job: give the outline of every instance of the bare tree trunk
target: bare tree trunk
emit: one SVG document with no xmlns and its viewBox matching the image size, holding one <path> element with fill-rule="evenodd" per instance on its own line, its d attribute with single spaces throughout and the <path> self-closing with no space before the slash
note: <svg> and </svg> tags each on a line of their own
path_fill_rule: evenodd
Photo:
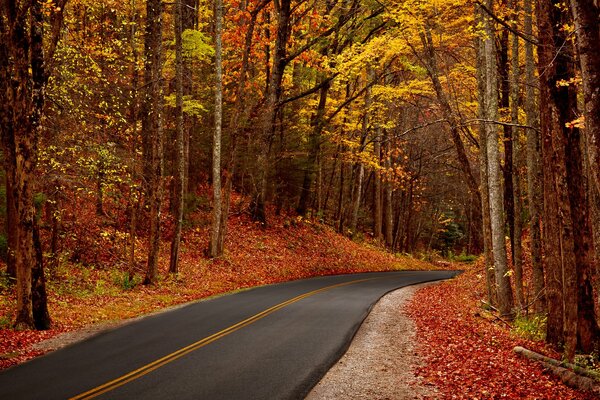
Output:
<svg viewBox="0 0 600 400">
<path fill-rule="evenodd" d="M 504 236 L 504 218 L 502 194 L 502 187 L 500 165 L 500 156 L 498 146 L 498 132 L 495 124 L 486 124 L 487 143 L 488 171 L 492 241 L 494 260 L 494 265 L 499 309 L 502 315 L 511 315 L 513 306 L 513 295 L 507 265 L 506 250 Z M 485 29 L 487 37 L 484 39 L 486 83 L 485 99 L 486 103 L 486 120 L 496 121 L 498 117 L 497 88 L 494 35 L 491 21 L 486 18 Z M 486 4 L 489 9 L 493 9 L 493 0 L 487 0 Z"/>
<path fill-rule="evenodd" d="M 374 237 L 376 241 L 380 241 L 382 238 L 382 219 L 383 217 L 382 192 L 381 171 L 378 167 L 374 172 L 374 203 L 373 212 L 374 228 L 373 226 Z M 376 136 L 373 144 L 374 154 L 376 160 L 377 166 L 381 166 L 381 151 L 382 129 L 380 126 L 375 128 Z"/>
<path fill-rule="evenodd" d="M 527 185 L 529 200 L 531 247 L 532 268 L 533 272 L 534 309 L 536 313 L 543 313 L 546 309 L 544 271 L 542 260 L 542 243 L 540 219 L 544 202 L 542 190 L 541 147 L 540 137 L 537 128 L 539 127 L 536 108 L 535 93 L 536 82 L 533 44 L 527 41 L 525 45 L 525 77 L 526 81 L 524 106 L 526 117 L 526 125 L 533 128 L 527 129 Z M 532 19 L 533 19 L 532 0 L 524 0 L 524 33 L 530 37 L 533 33 Z"/>
<path fill-rule="evenodd" d="M 521 147 L 518 132 L 513 135 L 513 145 L 512 162 L 513 170 L 511 175 L 513 192 L 509 194 L 513 197 L 514 216 L 514 233 L 512 243 L 513 262 L 515 274 L 515 292 L 517 304 L 522 309 L 525 305 L 523 281 L 522 234 L 523 225 L 522 212 L 520 169 L 521 165 Z M 510 102 L 511 122 L 517 126 L 519 122 L 519 79 L 520 75 L 519 64 L 519 41 L 518 36 L 513 34 L 511 38 L 511 60 L 510 85 Z M 511 0 L 511 7 L 514 13 L 513 17 L 514 21 L 511 28 L 518 30 L 518 17 L 519 5 L 517 0 Z"/>
<path fill-rule="evenodd" d="M 215 7 L 215 89 L 215 127 L 213 137 L 213 164 L 212 168 L 213 184 L 213 203 L 212 222 L 211 239 L 209 253 L 210 257 L 217 257 L 221 255 L 219 251 L 219 236 L 221 225 L 222 206 L 221 179 L 221 138 L 222 116 L 222 30 L 223 8 L 222 0 L 216 0 Z"/>
<path fill-rule="evenodd" d="M 291 4 L 291 0 L 274 0 L 275 11 L 277 19 L 277 32 L 273 60 L 273 67 L 270 74 L 266 102 L 266 108 L 261 122 L 262 134 L 257 164 L 259 173 L 257 179 L 257 192 L 254 196 L 252 215 L 254 220 L 267 224 L 265 205 L 272 164 L 272 143 L 276 131 L 277 117 L 280 108 L 279 103 L 281 95 L 283 76 L 285 68 L 289 62 L 286 58 L 288 41 L 290 32 Z"/>
<path fill-rule="evenodd" d="M 508 227 L 511 246 L 511 254 L 514 261 L 514 251 L 515 233 L 514 220 L 515 219 L 513 177 L 514 172 L 513 161 L 513 148 L 514 136 L 512 126 L 506 125 L 502 127 L 504 136 L 502 141 L 504 145 L 504 164 L 502 169 L 504 186 L 504 208 L 506 224 Z M 510 105 L 510 88 L 509 73 L 510 63 L 508 54 L 509 40 L 509 33 L 507 29 L 503 29 L 500 35 L 498 54 L 499 58 L 498 69 L 498 77 L 500 89 L 500 108 L 505 109 L 509 109 Z M 501 6 L 506 7 L 505 0 L 501 0 Z"/>
<path fill-rule="evenodd" d="M 146 275 L 143 284 L 155 284 L 158 278 L 158 257 L 160 246 L 160 229 L 161 209 L 163 192 L 162 183 L 163 157 L 163 142 L 162 103 L 163 99 L 162 86 L 162 4 L 160 0 L 147 0 L 146 5 L 147 14 L 146 19 L 145 48 L 145 79 L 146 91 L 142 121 L 144 132 L 151 144 L 151 170 L 146 170 L 148 182 L 147 188 L 150 207 L 150 225 L 149 250 Z"/>
<path fill-rule="evenodd" d="M 480 176 L 481 188 L 482 226 L 484 250 L 484 273 L 486 280 L 487 297 L 490 304 L 497 304 L 496 300 L 496 289 L 494 271 L 494 264 L 491 228 L 488 178 L 487 131 L 486 124 L 479 124 L 479 133 L 481 146 L 480 155 Z M 478 92 L 478 115 L 481 120 L 486 120 L 486 100 L 485 51 L 482 39 L 476 38 L 477 54 L 477 70 Z M 477 6 L 475 11 L 477 23 L 481 23 L 483 11 Z"/>
<path fill-rule="evenodd" d="M 185 168 L 184 139 L 183 93 L 183 66 L 182 31 L 182 0 L 175 0 L 174 26 L 175 40 L 176 100 L 176 106 L 175 110 L 176 118 L 176 144 L 175 148 L 176 152 L 175 162 L 174 203 L 172 206 L 175 225 L 171 245 L 169 272 L 173 274 L 178 273 L 179 252 L 183 220 Z"/>
<path fill-rule="evenodd" d="M 393 242 L 393 192 L 391 180 L 386 179 L 384 186 L 384 205 L 385 237 L 385 241 L 388 247 L 391 247 Z M 390 170 L 391 166 L 391 160 L 390 156 L 391 150 L 390 135 L 386 129 L 384 132 L 385 141 L 384 162 L 383 164 L 386 172 Z"/>
</svg>

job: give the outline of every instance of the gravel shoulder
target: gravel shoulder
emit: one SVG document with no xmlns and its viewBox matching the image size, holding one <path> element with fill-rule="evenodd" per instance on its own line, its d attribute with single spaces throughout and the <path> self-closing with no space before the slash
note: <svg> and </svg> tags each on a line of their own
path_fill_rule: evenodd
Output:
<svg viewBox="0 0 600 400">
<path fill-rule="evenodd" d="M 406 313 L 405 307 L 417 290 L 432 283 L 398 289 L 383 297 L 374 307 L 360 328 L 346 353 L 329 371 L 307 396 L 306 400 L 323 400 L 327 399 L 345 400 L 356 399 L 385 400 L 419 399 L 436 397 L 436 389 L 415 375 L 415 370 L 423 363 L 416 351 L 416 325 Z"/>
</svg>

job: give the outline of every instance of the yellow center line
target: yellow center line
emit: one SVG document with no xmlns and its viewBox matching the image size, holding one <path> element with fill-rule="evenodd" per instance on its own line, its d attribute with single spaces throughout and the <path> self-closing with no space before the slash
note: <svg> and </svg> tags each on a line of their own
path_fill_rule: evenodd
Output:
<svg viewBox="0 0 600 400">
<path fill-rule="evenodd" d="M 167 355 L 145 365 L 139 368 L 85 392 L 70 398 L 69 400 L 74 400 L 91 399 L 109 391 L 113 390 L 145 375 L 165 365 L 215 341 L 259 320 L 284 307 L 321 292 L 336 288 L 370 280 L 378 278 L 368 278 L 332 285 L 303 294 L 271 307 L 231 326 Z"/>
</svg>

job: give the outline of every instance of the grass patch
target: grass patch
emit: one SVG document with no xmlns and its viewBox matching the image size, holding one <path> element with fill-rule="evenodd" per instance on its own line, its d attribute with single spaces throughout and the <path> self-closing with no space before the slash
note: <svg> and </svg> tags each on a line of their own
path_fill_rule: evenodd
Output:
<svg viewBox="0 0 600 400">
<path fill-rule="evenodd" d="M 518 316 L 513 322 L 512 333 L 517 336 L 534 341 L 541 341 L 545 340 L 546 332 L 546 316 L 536 316 Z"/>
</svg>

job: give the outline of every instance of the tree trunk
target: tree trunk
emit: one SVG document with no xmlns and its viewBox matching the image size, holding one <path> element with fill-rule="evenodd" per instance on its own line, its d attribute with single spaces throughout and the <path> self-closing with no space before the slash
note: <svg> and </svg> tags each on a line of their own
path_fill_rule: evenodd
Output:
<svg viewBox="0 0 600 400">
<path fill-rule="evenodd" d="M 16 278 L 16 260 L 17 238 L 17 231 L 19 222 L 13 194 L 13 184 L 8 172 L 6 172 L 6 180 L 5 178 L 6 186 L 6 221 L 7 243 L 7 257 L 6 261 L 7 267 L 7 273 L 9 277 Z M 5 153 L 5 163 L 8 161 Z M 8 171 L 8 167 L 4 169 Z"/>
<path fill-rule="evenodd" d="M 530 127 L 527 131 L 527 185 L 529 200 L 531 251 L 533 278 L 534 311 L 539 314 L 546 310 L 544 271 L 542 261 L 542 243 L 540 219 L 544 202 L 542 190 L 541 147 L 540 136 L 538 132 L 539 127 L 536 108 L 535 93 L 536 82 L 533 44 L 526 40 L 525 45 L 525 91 L 524 108 L 526 116 L 526 125 Z M 532 16 L 532 0 L 524 0 L 524 32 L 529 38 L 533 35 Z"/>
<path fill-rule="evenodd" d="M 490 304 L 497 304 L 495 279 L 494 274 L 494 263 L 493 258 L 489 195 L 488 176 L 488 172 L 487 168 L 488 164 L 487 147 L 487 129 L 485 124 L 481 123 L 479 126 L 480 146 L 480 185 L 482 216 L 482 225 L 484 252 L 484 273 L 486 280 L 487 297 Z M 482 120 L 486 120 L 486 98 L 485 94 L 486 90 L 485 62 L 486 56 L 482 38 L 476 38 L 477 62 L 478 102 L 478 117 Z M 477 23 L 481 23 L 483 17 L 483 11 L 477 6 L 475 11 Z"/>
<path fill-rule="evenodd" d="M 374 194 L 373 199 L 374 203 L 373 212 L 373 231 L 375 240 L 379 242 L 382 238 L 382 221 L 383 215 L 382 192 L 381 170 L 378 168 L 381 164 L 381 151 L 382 129 L 383 128 L 377 127 L 375 128 L 376 136 L 373 145 L 375 158 L 377 166 L 374 172 Z"/>
<path fill-rule="evenodd" d="M 506 251 L 504 235 L 504 220 L 502 188 L 500 165 L 500 156 L 498 146 L 498 132 L 495 124 L 487 123 L 486 128 L 487 141 L 486 146 L 488 161 L 488 171 L 492 244 L 499 311 L 502 315 L 507 316 L 512 314 L 513 302 L 513 295 L 507 266 Z M 484 41 L 486 83 L 485 102 L 486 120 L 493 121 L 498 120 L 497 86 L 495 50 L 493 28 L 490 20 L 486 18 L 485 23 L 486 37 Z M 487 0 L 486 4 L 489 9 L 493 9 L 493 0 Z"/>
<path fill-rule="evenodd" d="M 461 138 L 459 129 L 460 123 L 458 118 L 453 111 L 440 81 L 435 52 L 430 28 L 426 24 L 424 32 L 420 32 L 421 41 L 425 48 L 425 63 L 427 71 L 432 83 L 445 120 L 448 122 L 452 140 L 456 149 L 460 167 L 469 190 L 476 196 L 478 205 L 481 201 L 481 194 L 470 164 L 462 138 Z M 476 210 L 479 215 L 481 210 Z"/>
<path fill-rule="evenodd" d="M 257 163 L 259 172 L 257 177 L 258 187 L 254 197 L 254 201 L 252 213 L 253 219 L 260 222 L 265 226 L 267 223 L 265 208 L 265 204 L 268 188 L 272 163 L 272 142 L 276 131 L 277 115 L 280 108 L 278 104 L 281 96 L 283 76 L 285 68 L 289 62 L 286 58 L 287 52 L 287 46 L 290 30 L 291 6 L 291 0 L 274 0 L 275 11 L 277 18 L 277 31 L 275 45 L 275 50 L 273 56 L 273 65 L 268 82 L 269 82 L 266 101 L 266 108 L 261 122 L 262 128 L 262 136 L 260 139 L 260 150 Z"/>
<path fill-rule="evenodd" d="M 174 27 L 175 38 L 176 100 L 175 114 L 176 118 L 176 138 L 175 155 L 174 204 L 172 204 L 174 221 L 175 225 L 171 245 L 169 272 L 174 274 L 178 273 L 179 252 L 183 220 L 185 168 L 184 139 L 183 92 L 183 66 L 182 33 L 182 0 L 175 0 Z"/>
<path fill-rule="evenodd" d="M 321 80 L 326 80 L 320 90 L 319 101 L 312 125 L 313 129 L 309 137 L 309 155 L 305 172 L 298 206 L 296 210 L 299 215 L 305 215 L 307 211 L 310 200 L 312 185 L 315 179 L 317 164 L 319 158 L 321 139 L 321 135 L 325 122 L 324 120 L 327 97 L 330 86 L 328 78 L 322 75 Z"/>
<path fill-rule="evenodd" d="M 508 227 L 511 246 L 511 254 L 514 261 L 515 226 L 514 225 L 515 212 L 514 208 L 513 167 L 513 131 L 512 126 L 507 125 L 503 125 L 504 162 L 503 168 L 504 196 L 504 205 L 506 224 Z M 509 39 L 509 34 L 507 29 L 503 29 L 501 33 L 499 42 L 500 46 L 498 50 L 499 56 L 498 73 L 498 77 L 500 84 L 500 109 L 508 110 L 510 106 L 510 86 L 509 75 L 510 63 L 508 55 Z M 505 4 L 505 0 L 501 2 Z"/>
<path fill-rule="evenodd" d="M 572 163 L 585 158 L 589 163 L 589 181 L 591 189 L 596 195 L 590 198 L 597 198 L 600 194 L 600 172 L 598 166 L 600 162 L 600 31 L 598 23 L 599 8 L 598 3 L 591 0 L 571 0 L 571 8 L 577 33 L 577 46 L 582 76 L 584 96 L 585 128 L 584 132 L 587 152 L 587 157 L 580 157 L 579 129 L 571 130 L 568 145 L 571 154 L 566 159 Z M 588 219 L 589 209 L 584 186 L 583 167 L 578 163 L 570 167 L 581 180 L 580 185 L 572 193 L 570 189 L 574 223 L 576 227 L 576 238 L 575 242 L 577 261 L 578 311 L 578 334 L 579 346 L 585 352 L 590 352 L 597 347 L 600 335 L 594 311 L 593 292 L 591 281 L 594 270 L 590 220 Z M 573 186 L 577 183 L 569 180 Z"/>
<path fill-rule="evenodd" d="M 150 205 L 150 225 L 149 250 L 146 275 L 143 284 L 156 284 L 158 277 L 158 257 L 160 246 L 160 229 L 161 209 L 163 192 L 162 183 L 163 157 L 163 142 L 162 103 L 163 99 L 162 86 L 162 4 L 160 0 L 147 0 L 146 5 L 145 60 L 145 83 L 146 89 L 144 107 L 144 113 L 142 117 L 143 135 L 151 144 L 151 168 L 145 171 L 145 178 L 147 182 L 148 197 Z"/>
<path fill-rule="evenodd" d="M 386 179 L 384 185 L 384 210 L 385 232 L 385 241 L 388 247 L 391 247 L 393 242 L 393 188 L 390 179 Z M 387 174 L 391 168 L 391 155 L 390 157 L 391 149 L 390 136 L 387 130 L 384 131 L 385 142 L 384 160 L 383 165 Z"/>
<path fill-rule="evenodd" d="M 37 188 L 37 160 L 38 142 L 42 132 L 42 116 L 45 98 L 45 88 L 50 73 L 45 64 L 51 59 L 59 37 L 63 14 L 58 12 L 53 16 L 52 27 L 52 35 L 49 39 L 49 52 L 44 55 L 44 23 L 42 5 L 40 1 L 35 0 L 30 2 L 11 2 L 2 4 L 2 17 L 0 21 L 0 111 L 0 126 L 8 184 L 11 193 L 6 196 L 13 204 L 8 206 L 14 213 L 14 243 L 15 267 L 17 282 L 17 305 L 15 325 L 17 329 L 47 328 L 50 322 L 47 312 L 43 263 L 38 235 L 34 198 Z M 64 1 L 56 6 L 64 6 Z"/>
<path fill-rule="evenodd" d="M 591 185 L 598 195 L 600 192 L 600 169 L 596 166 L 600 165 L 600 43 L 600 28 L 598 22 L 598 17 L 600 8 L 597 1 L 591 0 L 570 0 L 571 8 L 573 14 L 577 37 L 577 46 L 580 63 L 584 94 L 585 114 L 585 135 L 590 165 L 595 167 L 590 168 L 591 175 L 590 180 Z"/>
<path fill-rule="evenodd" d="M 511 244 L 512 244 L 513 263 L 515 274 L 515 294 L 518 307 L 522 310 L 525 305 L 523 279 L 522 240 L 522 231 L 523 227 L 522 212 L 520 169 L 521 165 L 521 146 L 518 133 L 512 136 L 513 140 L 512 165 L 513 169 L 511 178 L 513 191 L 508 194 L 514 198 L 513 205 L 514 208 L 513 219 L 514 232 Z M 510 105 L 511 123 L 518 125 L 519 121 L 519 79 L 520 75 L 519 64 L 519 41 L 518 36 L 513 34 L 511 38 L 510 99 Z M 519 5 L 517 0 L 511 0 L 514 20 L 512 27 L 516 31 L 518 28 L 518 17 Z"/>
<path fill-rule="evenodd" d="M 577 312 L 576 272 L 574 251 L 573 230 L 569 198 L 567 191 L 566 146 L 564 131 L 570 106 L 569 88 L 563 86 L 557 87 L 556 82 L 560 79 L 569 79 L 568 51 L 556 52 L 564 45 L 565 33 L 560 31 L 558 27 L 563 22 L 561 12 L 555 0 L 544 0 L 539 3 L 538 28 L 541 43 L 539 49 L 541 123 L 543 144 L 542 152 L 544 163 L 544 193 L 545 197 L 544 218 L 544 258 L 547 275 L 548 318 L 547 323 L 547 341 L 556 346 L 564 343 L 565 355 L 571 361 L 576 348 Z"/>
<path fill-rule="evenodd" d="M 212 222 L 211 237 L 209 253 L 209 257 L 217 257 L 221 255 L 219 247 L 219 231 L 221 227 L 222 202 L 221 183 L 221 139 L 222 117 L 222 32 L 223 7 L 222 0 L 216 0 L 215 7 L 215 107 L 215 125 L 213 137 L 213 163 L 212 167 L 213 187 L 213 203 Z"/>
</svg>

